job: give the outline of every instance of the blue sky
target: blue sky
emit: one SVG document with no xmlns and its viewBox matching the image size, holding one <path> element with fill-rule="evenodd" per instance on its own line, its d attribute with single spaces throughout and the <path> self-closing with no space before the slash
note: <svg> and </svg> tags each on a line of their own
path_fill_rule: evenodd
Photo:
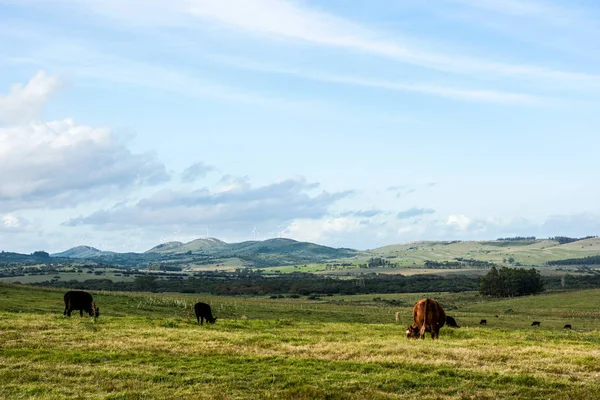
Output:
<svg viewBox="0 0 600 400">
<path fill-rule="evenodd" d="M 114 251 L 143 251 L 164 240 L 188 241 L 208 234 L 229 242 L 282 236 L 340 247 L 368 248 L 417 240 L 491 239 L 515 235 L 595 235 L 600 231 L 599 134 L 600 74 L 600 5 L 595 1 L 495 0 L 378 1 L 235 0 L 0 0 L 0 249 L 25 252 L 43 249 L 52 252 L 83 244 Z"/>
</svg>

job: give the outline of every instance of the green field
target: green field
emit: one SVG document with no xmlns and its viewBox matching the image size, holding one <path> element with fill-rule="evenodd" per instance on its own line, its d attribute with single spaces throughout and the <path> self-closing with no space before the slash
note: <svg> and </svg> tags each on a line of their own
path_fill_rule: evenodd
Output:
<svg viewBox="0 0 600 400">
<path fill-rule="evenodd" d="M 391 245 L 369 251 L 375 257 L 394 257 L 391 262 L 399 262 L 401 266 L 420 265 L 426 260 L 439 261 L 451 261 L 458 257 L 487 261 L 502 264 L 504 260 L 513 257 L 515 261 L 525 265 L 541 265 L 549 261 L 583 257 L 600 254 L 600 238 L 593 238 L 560 245 L 558 242 L 550 240 L 540 240 L 533 242 L 514 243 L 504 246 L 502 242 L 487 241 L 429 242 L 417 242 L 398 245 Z"/>
<path fill-rule="evenodd" d="M 96 323 L 88 317 L 63 317 L 62 291 L 0 284 L 0 398 L 13 399 L 49 398 L 56 399 L 92 398 L 101 399 L 409 399 L 417 398 L 464 399 L 527 398 L 550 399 L 597 399 L 600 388 L 600 290 L 548 294 L 530 297 L 493 301 L 472 293 L 431 293 L 462 326 L 458 329 L 442 328 L 439 342 L 404 339 L 404 329 L 411 319 L 411 305 L 425 294 L 327 296 L 318 301 L 298 299 L 278 299 L 162 294 L 93 293 L 102 313 Z M 191 305 L 198 300 L 210 302 L 218 319 L 215 325 L 198 326 L 190 312 Z M 534 319 L 542 322 L 540 329 L 529 326 Z M 561 329 L 566 322 L 573 325 L 573 331 Z M 487 327 L 477 324 L 483 318 L 488 320 Z M 400 324 L 395 321 L 395 312 L 400 312 Z"/>
</svg>

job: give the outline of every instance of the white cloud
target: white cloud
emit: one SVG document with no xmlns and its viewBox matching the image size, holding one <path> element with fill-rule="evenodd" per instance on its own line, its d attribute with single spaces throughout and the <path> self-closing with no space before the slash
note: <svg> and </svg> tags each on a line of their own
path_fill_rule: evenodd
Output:
<svg viewBox="0 0 600 400">
<path fill-rule="evenodd" d="M 16 228 L 20 227 L 21 223 L 20 219 L 17 217 L 13 215 L 6 215 L 2 217 L 2 219 L 3 225 L 8 228 Z"/>
<path fill-rule="evenodd" d="M 0 119 L 10 124 L 22 123 L 41 118 L 43 112 L 43 108 L 48 99 L 52 96 L 61 85 L 60 79 L 52 76 L 48 76 L 44 71 L 39 71 L 25 86 L 18 84 L 13 85 L 10 91 L 7 95 L 0 95 Z"/>
<path fill-rule="evenodd" d="M 355 233 L 362 229 L 359 219 L 348 217 L 340 217 L 338 218 L 325 218 L 318 220 L 299 219 L 292 222 L 287 228 L 285 232 L 287 236 L 295 240 L 322 243 L 327 243 L 332 244 L 338 241 L 339 235 L 347 236 Z"/>
<path fill-rule="evenodd" d="M 323 191 L 313 194 L 318 184 L 306 182 L 305 178 L 292 178 L 264 186 L 252 187 L 248 181 L 234 182 L 228 187 L 220 187 L 215 190 L 205 188 L 194 190 L 178 190 L 166 189 L 158 192 L 133 204 L 122 204 L 106 210 L 99 210 L 87 216 L 71 219 L 64 224 L 70 226 L 89 225 L 111 229 L 129 227 L 169 227 L 177 224 L 192 230 L 202 228 L 209 224 L 216 230 L 230 234 L 245 226 L 260 225 L 273 231 L 276 225 L 298 219 L 318 219 L 328 215 L 329 209 L 335 202 L 350 195 L 351 191 L 331 193 Z"/>
<path fill-rule="evenodd" d="M 471 223 L 471 219 L 468 217 L 464 215 L 460 214 L 461 215 L 452 215 L 448 216 L 446 223 L 446 225 L 458 228 L 459 230 L 463 231 L 467 230 L 467 229 Z"/>
<path fill-rule="evenodd" d="M 72 205 L 84 198 L 93 199 L 105 195 L 107 190 L 113 188 L 121 189 L 135 185 L 154 184 L 165 181 L 169 178 L 164 167 L 153 154 L 134 154 L 107 128 L 95 128 L 75 123 L 71 118 L 60 121 L 45 122 L 39 121 L 0 128 L 0 208 L 5 209 L 15 209 L 46 206 L 61 207 Z M 32 115 L 40 108 L 51 93 L 55 80 L 39 72 L 22 90 L 14 90 L 5 99 L 22 99 L 10 103 L 19 105 L 20 114 L 24 116 Z"/>
</svg>

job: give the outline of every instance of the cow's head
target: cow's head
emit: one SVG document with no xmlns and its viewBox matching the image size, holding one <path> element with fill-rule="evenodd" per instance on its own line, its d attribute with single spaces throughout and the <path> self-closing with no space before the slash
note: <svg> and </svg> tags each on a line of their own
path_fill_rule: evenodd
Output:
<svg viewBox="0 0 600 400">
<path fill-rule="evenodd" d="M 409 326 L 406 331 L 406 337 L 410 339 L 415 339 L 419 338 L 420 331 L 418 327 L 415 325 L 411 325 L 413 326 Z"/>
<path fill-rule="evenodd" d="M 214 324 L 216 322 L 217 318 L 218 317 L 213 317 L 215 318 L 209 319 L 207 317 L 207 321 L 212 324 Z"/>
</svg>

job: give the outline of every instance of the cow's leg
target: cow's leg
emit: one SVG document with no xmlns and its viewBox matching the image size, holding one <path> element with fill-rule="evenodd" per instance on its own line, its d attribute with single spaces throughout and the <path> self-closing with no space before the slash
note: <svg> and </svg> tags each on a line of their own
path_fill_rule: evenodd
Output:
<svg viewBox="0 0 600 400">
<path fill-rule="evenodd" d="M 197 316 L 197 321 L 200 326 L 200 318 L 201 317 Z"/>
<path fill-rule="evenodd" d="M 83 311 L 81 308 L 80 313 L 80 317 L 83 317 Z"/>
<path fill-rule="evenodd" d="M 201 323 L 201 325 L 203 325 L 204 317 L 202 316 L 200 317 Z"/>
<path fill-rule="evenodd" d="M 71 315 L 72 310 L 73 309 L 69 308 L 67 310 L 67 316 L 70 317 Z"/>
</svg>

